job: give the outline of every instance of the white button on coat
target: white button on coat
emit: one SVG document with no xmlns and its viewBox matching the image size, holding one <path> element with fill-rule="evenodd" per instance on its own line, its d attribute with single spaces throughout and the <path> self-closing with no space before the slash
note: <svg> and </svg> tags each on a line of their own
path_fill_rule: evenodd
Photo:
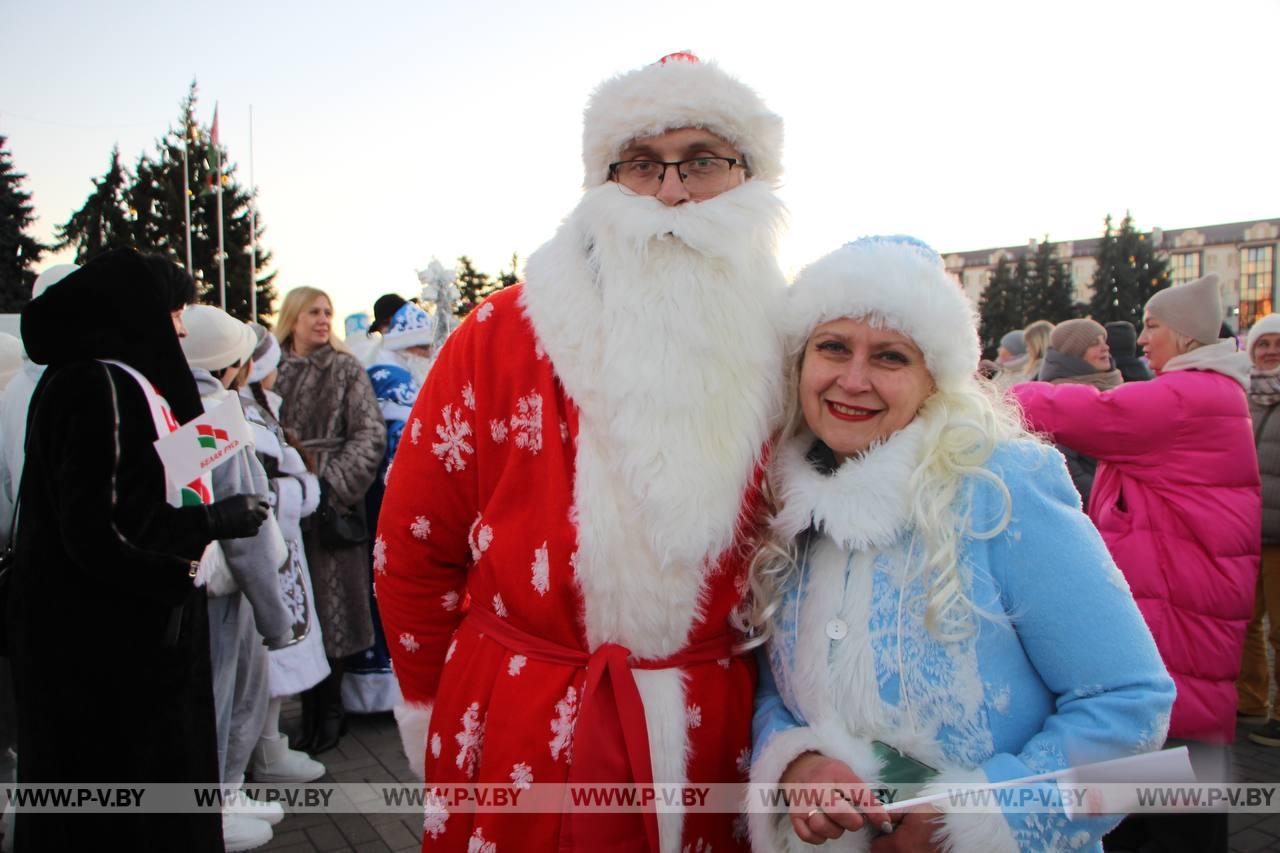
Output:
<svg viewBox="0 0 1280 853">
<path fill-rule="evenodd" d="M 826 623 L 825 633 L 832 641 L 839 641 L 844 639 L 848 633 L 848 626 L 846 622 L 838 618 L 833 618 Z"/>
</svg>

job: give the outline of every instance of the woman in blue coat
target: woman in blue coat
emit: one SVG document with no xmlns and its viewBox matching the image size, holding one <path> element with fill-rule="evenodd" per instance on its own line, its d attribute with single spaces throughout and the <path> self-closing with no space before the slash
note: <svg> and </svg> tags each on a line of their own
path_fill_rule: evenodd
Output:
<svg viewBox="0 0 1280 853">
<path fill-rule="evenodd" d="M 902 782 L 997 782 L 1156 749 L 1164 740 L 1174 690 L 1130 592 L 1081 506 L 1060 454 L 1023 431 L 1014 412 L 974 376 L 980 352 L 974 312 L 931 248 L 909 238 L 869 238 L 849 244 L 804 269 L 790 291 L 787 329 L 793 352 L 788 417 L 768 475 L 772 540 L 753 564 L 751 622 L 766 645 L 757 702 L 752 782 L 902 788 Z M 913 811 L 894 826 L 878 804 L 834 800 L 823 808 L 751 814 L 752 844 L 757 851 L 796 850 L 836 838 L 836 849 L 985 851 L 1094 849 L 1118 818 L 1069 818 L 1059 809 L 981 813 Z"/>
</svg>

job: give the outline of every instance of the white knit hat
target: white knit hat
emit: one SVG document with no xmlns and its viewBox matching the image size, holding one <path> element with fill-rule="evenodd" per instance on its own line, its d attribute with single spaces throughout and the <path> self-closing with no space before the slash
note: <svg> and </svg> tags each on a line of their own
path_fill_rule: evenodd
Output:
<svg viewBox="0 0 1280 853">
<path fill-rule="evenodd" d="M 672 53 L 653 64 L 614 77 L 599 85 L 591 96 L 584 114 L 583 151 L 586 188 L 606 183 L 610 163 L 617 161 L 623 148 L 636 139 L 686 127 L 703 128 L 726 140 L 742 153 L 751 176 L 773 184 L 780 178 L 783 129 L 781 117 L 769 111 L 755 91 L 719 68 L 714 62 L 702 62 L 690 52 Z"/>
<path fill-rule="evenodd" d="M 191 368 L 202 368 L 211 372 L 219 372 L 232 365 L 245 362 L 251 358 L 258 340 L 251 327 L 218 308 L 207 305 L 192 305 L 183 312 L 182 319 L 188 335 L 181 339 L 181 346 Z"/>
<path fill-rule="evenodd" d="M 1245 348 L 1246 353 L 1252 358 L 1252 349 L 1260 337 L 1267 334 L 1280 334 L 1280 314 L 1273 313 L 1265 316 L 1258 320 L 1249 331 Z"/>
<path fill-rule="evenodd" d="M 972 381 L 980 359 L 977 315 L 958 284 L 946 273 L 940 256 L 928 245 L 910 236 L 868 236 L 849 243 L 802 269 L 789 289 L 785 329 L 790 350 L 799 353 L 817 325 L 840 318 L 868 318 L 874 323 L 909 336 L 922 353 L 931 376 L 940 388 L 956 388 Z"/>
<path fill-rule="evenodd" d="M 46 289 L 80 268 L 78 264 L 59 264 L 47 268 L 41 272 L 33 283 L 32 292 L 32 300 L 41 295 Z"/>
</svg>

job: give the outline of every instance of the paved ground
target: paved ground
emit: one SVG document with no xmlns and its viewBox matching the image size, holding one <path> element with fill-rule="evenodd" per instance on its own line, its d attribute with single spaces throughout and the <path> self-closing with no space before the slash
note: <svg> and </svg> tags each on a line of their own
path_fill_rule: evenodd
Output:
<svg viewBox="0 0 1280 853">
<path fill-rule="evenodd" d="M 359 851 L 363 853 L 384 853 L 388 851 L 419 851 L 422 833 L 421 818 L 413 814 L 340 815 L 289 815 L 276 829 L 275 839 L 261 850 L 276 853 L 312 853 L 316 851 Z M 409 781 L 411 777 L 391 714 L 350 717 L 350 730 L 336 750 L 320 756 L 330 771 L 325 780 L 345 781 Z M 1248 727 L 1241 725 L 1233 751 L 1236 781 L 1280 784 L 1280 749 L 1255 745 L 1246 738 Z M 1280 813 L 1271 815 L 1232 815 L 1231 820 L 1231 850 L 1235 853 L 1257 853 L 1261 851 L 1280 851 Z M 293 724 L 298 711 L 296 706 L 286 708 L 283 729 Z"/>
</svg>

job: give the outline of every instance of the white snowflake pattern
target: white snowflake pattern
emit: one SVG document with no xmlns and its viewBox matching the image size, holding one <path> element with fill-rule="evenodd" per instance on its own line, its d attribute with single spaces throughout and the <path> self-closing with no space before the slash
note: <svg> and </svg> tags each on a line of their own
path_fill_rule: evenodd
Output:
<svg viewBox="0 0 1280 853">
<path fill-rule="evenodd" d="M 522 655 L 513 655 L 509 661 L 507 671 L 509 676 L 515 676 L 520 673 L 527 661 L 526 657 Z"/>
<path fill-rule="evenodd" d="M 472 384 L 468 382 L 462 389 L 462 396 L 464 405 L 470 410 L 475 411 L 476 407 L 476 400 L 474 390 Z"/>
<path fill-rule="evenodd" d="M 457 645 L 457 641 L 455 638 L 450 644 L 446 652 L 445 659 L 446 663 L 450 661 L 454 654 L 456 650 Z"/>
<path fill-rule="evenodd" d="M 509 614 L 504 602 L 500 594 L 495 594 L 492 603 L 494 612 L 498 617 L 507 618 Z"/>
<path fill-rule="evenodd" d="M 482 827 L 477 827 L 469 840 L 467 853 L 497 853 L 496 843 L 492 842 L 485 842 Z"/>
<path fill-rule="evenodd" d="M 468 779 L 473 777 L 483 745 L 485 726 L 479 715 L 479 702 L 473 702 L 463 714 L 460 721 L 462 729 L 454 736 L 459 748 L 455 762 L 457 768 L 462 771 Z"/>
<path fill-rule="evenodd" d="M 384 368 L 380 368 L 371 373 L 371 378 L 376 381 L 386 380 L 390 375 L 389 371 Z"/>
<path fill-rule="evenodd" d="M 694 729 L 699 728 L 702 722 L 702 713 L 699 705 L 694 704 L 687 707 L 686 712 L 686 724 L 689 729 Z"/>
<path fill-rule="evenodd" d="M 455 591 L 451 591 L 441 596 L 441 605 L 444 610 L 451 612 L 457 609 L 459 602 L 459 593 Z"/>
<path fill-rule="evenodd" d="M 989 695 L 989 703 L 996 712 L 1006 716 L 1009 712 L 1011 703 L 1011 688 L 1007 685 L 998 690 L 987 684 L 987 691 Z"/>
<path fill-rule="evenodd" d="M 515 433 L 515 446 L 528 450 L 532 454 L 537 454 L 543 447 L 542 430 L 543 402 L 541 395 L 535 391 L 517 401 L 517 411 L 509 419 L 511 432 Z"/>
<path fill-rule="evenodd" d="M 682 853 L 712 853 L 712 846 L 702 838 L 698 838 L 695 843 L 687 844 L 682 848 Z"/>
<path fill-rule="evenodd" d="M 467 464 L 464 454 L 474 454 L 474 449 L 467 439 L 473 433 L 470 424 L 463 420 L 461 411 L 448 404 L 442 410 L 443 423 L 436 427 L 436 432 L 441 441 L 432 445 L 433 454 L 441 459 L 447 472 L 461 471 L 465 469 Z"/>
<path fill-rule="evenodd" d="M 411 535 L 415 538 L 421 541 L 426 541 L 430 535 L 431 527 L 430 521 L 424 516 L 419 516 L 414 519 L 410 526 Z"/>
<path fill-rule="evenodd" d="M 416 417 L 410 421 L 410 439 L 412 444 L 417 445 L 420 439 L 422 431 L 422 423 L 420 419 Z"/>
<path fill-rule="evenodd" d="M 477 311 L 476 316 L 477 322 L 482 323 L 486 322 L 494 312 L 494 304 L 486 302 Z"/>
<path fill-rule="evenodd" d="M 739 753 L 736 759 L 736 770 L 745 777 L 749 773 L 751 760 L 751 749 L 745 746 Z"/>
<path fill-rule="evenodd" d="M 478 514 L 469 531 L 468 538 L 473 562 L 478 561 L 483 553 L 488 549 L 493 539 L 493 531 L 491 527 L 482 523 L 482 516 Z"/>
<path fill-rule="evenodd" d="M 380 534 L 375 538 L 375 542 L 372 550 L 373 566 L 374 572 L 381 575 L 385 575 L 387 570 L 387 546 L 384 538 Z"/>
<path fill-rule="evenodd" d="M 439 733 L 434 733 L 431 738 L 430 747 L 433 758 L 438 759 L 442 750 L 442 740 Z"/>
<path fill-rule="evenodd" d="M 1160 749 L 1167 737 L 1170 721 L 1170 712 L 1165 712 L 1154 719 L 1149 726 L 1145 727 L 1139 734 L 1139 739 L 1132 750 L 1135 755 Z"/>
<path fill-rule="evenodd" d="M 533 782 L 533 774 L 530 765 L 522 762 L 514 765 L 511 772 L 510 777 L 514 787 L 523 790 L 530 790 Z"/>
<path fill-rule="evenodd" d="M 408 652 L 417 652 L 420 648 L 420 644 L 411 633 L 405 632 L 400 635 L 399 640 L 400 645 Z"/>
<path fill-rule="evenodd" d="M 563 699 L 555 705 L 555 710 L 557 717 L 549 723 L 553 736 L 549 743 L 551 756 L 555 760 L 559 760 L 561 753 L 565 755 L 566 762 L 571 763 L 572 747 L 572 740 L 576 719 L 578 704 L 577 691 L 573 686 L 569 686 Z"/>
<path fill-rule="evenodd" d="M 490 421 L 490 430 L 491 436 L 495 443 L 501 444 L 504 443 L 508 435 L 508 428 L 505 422 L 501 420 L 494 419 Z"/>
<path fill-rule="evenodd" d="M 446 823 L 449 817 L 449 812 L 440 793 L 438 788 L 433 788 L 424 802 L 424 815 L 423 826 L 424 834 L 436 839 L 444 833 Z"/>
<path fill-rule="evenodd" d="M 559 425 L 560 431 L 560 435 L 562 443 L 567 443 L 569 439 L 569 428 L 567 422 L 561 419 Z"/>
<path fill-rule="evenodd" d="M 719 658 L 716 662 L 720 667 L 726 670 L 730 669 L 731 662 L 731 658 Z"/>
<path fill-rule="evenodd" d="M 534 589 L 540 596 L 545 596 L 549 588 L 549 557 L 547 544 L 544 540 L 543 545 L 536 549 L 531 569 L 532 573 L 532 578 L 531 582 Z"/>
</svg>

